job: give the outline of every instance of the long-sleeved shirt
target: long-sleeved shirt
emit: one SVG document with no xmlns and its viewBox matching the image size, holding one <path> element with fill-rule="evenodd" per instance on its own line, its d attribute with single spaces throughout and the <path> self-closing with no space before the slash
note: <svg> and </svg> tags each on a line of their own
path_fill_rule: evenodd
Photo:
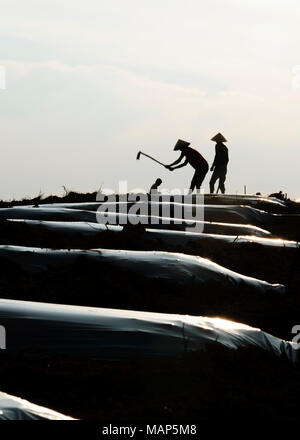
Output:
<svg viewBox="0 0 300 440">
<path fill-rule="evenodd" d="M 222 143 L 217 143 L 215 149 L 215 156 L 214 161 L 212 165 L 213 168 L 218 167 L 225 166 L 229 163 L 228 148 Z"/>
<path fill-rule="evenodd" d="M 208 166 L 208 164 L 205 158 L 196 150 L 190 147 L 186 147 L 182 155 L 186 157 L 186 159 L 191 166 L 196 169 Z"/>
</svg>

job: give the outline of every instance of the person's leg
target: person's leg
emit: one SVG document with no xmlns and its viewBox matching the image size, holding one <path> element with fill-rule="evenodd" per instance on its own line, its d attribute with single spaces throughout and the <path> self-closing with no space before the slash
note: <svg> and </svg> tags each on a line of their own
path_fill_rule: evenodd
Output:
<svg viewBox="0 0 300 440">
<path fill-rule="evenodd" d="M 195 171 L 191 184 L 191 191 L 193 191 L 196 186 L 197 191 L 198 190 L 200 190 L 202 184 L 205 177 L 207 173 L 209 168 L 205 166 L 198 168 Z"/>
<path fill-rule="evenodd" d="M 196 170 L 192 179 L 190 186 L 190 192 L 194 192 L 193 191 L 196 185 L 197 179 L 197 170 Z"/>
<path fill-rule="evenodd" d="M 214 169 L 214 170 L 209 183 L 210 187 L 210 192 L 211 194 L 214 193 L 214 186 L 216 182 L 217 179 L 219 178 L 218 173 L 216 169 Z"/>
<path fill-rule="evenodd" d="M 227 170 L 225 166 L 219 173 L 219 187 L 221 191 L 222 194 L 226 193 L 225 192 L 225 185 L 224 185 L 226 178 L 226 174 Z"/>
<path fill-rule="evenodd" d="M 198 169 L 196 173 L 197 173 L 196 182 L 196 189 L 199 190 L 200 190 L 201 187 L 205 177 L 208 171 L 208 167 L 205 167 Z"/>
</svg>

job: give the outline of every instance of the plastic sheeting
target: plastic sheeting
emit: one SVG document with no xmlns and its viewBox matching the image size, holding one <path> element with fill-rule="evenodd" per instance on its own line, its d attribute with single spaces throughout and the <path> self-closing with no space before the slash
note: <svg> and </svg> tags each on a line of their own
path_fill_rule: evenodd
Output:
<svg viewBox="0 0 300 440">
<path fill-rule="evenodd" d="M 178 244 L 182 245 L 193 242 L 199 242 L 204 241 L 213 243 L 215 241 L 227 243 L 256 243 L 262 246 L 270 246 L 278 248 L 296 248 L 300 247 L 299 243 L 295 241 L 286 240 L 275 238 L 268 238 L 251 235 L 227 235 L 217 234 L 195 233 L 191 233 L 183 231 L 178 231 L 156 230 L 147 229 L 146 231 L 148 234 L 144 237 L 148 239 L 153 235 L 153 239 L 158 239 L 170 244 Z"/>
<path fill-rule="evenodd" d="M 0 420 L 74 420 L 72 418 L 38 405 L 36 405 L 26 400 L 8 394 L 0 391 Z"/>
<path fill-rule="evenodd" d="M 89 222 L 75 222 L 53 221 L 33 220 L 13 219 L 9 219 L 8 222 L 15 224 L 20 224 L 24 225 L 32 230 L 32 232 L 37 231 L 48 231 L 55 232 L 63 234 L 70 236 L 76 236 L 80 235 L 90 237 L 95 237 L 99 235 L 99 233 L 108 231 L 115 232 L 122 232 L 124 226 L 114 225 L 106 225 L 97 223 Z"/>
<path fill-rule="evenodd" d="M 278 355 L 284 354 L 295 363 L 297 359 L 297 343 L 285 341 L 260 330 L 246 325 L 219 318 L 122 310 L 51 304 L 9 300 L 0 300 L 0 323 L 5 326 L 9 340 L 7 346 L 7 351 L 13 353 L 23 353 L 28 356 L 32 354 L 37 355 L 59 354 L 96 359 L 127 359 L 143 356 L 149 357 L 178 355 L 188 351 L 204 350 L 208 343 L 220 344 L 231 349 L 250 346 L 258 347 Z"/>
<path fill-rule="evenodd" d="M 46 270 L 50 267 L 54 268 L 63 266 L 74 263 L 80 256 L 100 264 L 105 263 L 117 268 L 142 275 L 148 278 L 159 279 L 163 279 L 181 284 L 189 283 L 200 284 L 213 281 L 218 284 L 220 289 L 227 288 L 241 290 L 244 286 L 261 293 L 270 292 L 278 293 L 282 294 L 285 293 L 285 286 L 278 284 L 273 284 L 237 273 L 221 266 L 205 258 L 178 253 L 149 251 L 135 251 L 100 249 L 90 250 L 73 250 L 69 251 L 63 250 L 53 250 L 36 248 L 13 246 L 0 246 L 0 257 L 16 264 L 25 271 L 37 272 Z"/>
<path fill-rule="evenodd" d="M 122 219 L 131 218 L 137 215 L 149 223 L 150 220 L 161 217 L 182 219 L 183 221 L 194 220 L 209 222 L 216 222 L 236 224 L 251 224 L 257 226 L 263 226 L 272 223 L 273 219 L 272 215 L 262 211 L 246 206 L 224 205 L 199 205 L 172 203 L 147 203 L 139 202 L 134 205 L 135 212 L 130 211 L 132 208 L 131 204 L 115 204 L 107 203 L 103 204 L 108 213 L 111 222 L 114 217 L 114 213 L 120 211 L 117 217 L 119 223 Z M 90 211 L 86 209 L 72 209 L 72 205 L 68 206 L 60 207 L 53 205 L 50 207 L 24 207 L 4 208 L 0 209 L 0 218 L 48 220 L 65 221 L 86 221 L 102 223 L 96 213 L 96 211 Z M 138 207 L 140 212 L 135 213 Z"/>
<path fill-rule="evenodd" d="M 184 245 L 188 243 L 200 242 L 204 240 L 213 242 L 215 241 L 227 243 L 256 243 L 265 246 L 292 248 L 297 248 L 300 246 L 299 242 L 274 238 L 261 237 L 253 235 L 225 235 L 219 234 L 197 233 L 182 231 L 146 228 L 145 231 L 139 231 L 141 239 L 163 242 L 174 245 Z M 98 237 L 100 233 L 104 233 L 108 231 L 113 232 L 123 232 L 123 226 L 106 225 L 84 222 L 59 222 L 28 220 L 9 220 L 9 222 L 25 225 L 34 231 L 49 231 L 66 236 L 73 237 L 79 236 L 91 238 Z M 242 232 L 247 232 L 247 230 L 242 230 Z"/>
<path fill-rule="evenodd" d="M 216 203 L 226 205 L 224 204 L 247 205 L 260 208 L 268 211 L 268 209 L 272 210 L 274 208 L 285 208 L 285 203 L 280 200 L 272 198 L 272 199 L 266 197 L 253 195 L 225 194 L 206 194 L 205 197 L 205 203 L 214 204 Z"/>
<path fill-rule="evenodd" d="M 247 205 L 258 208 L 263 207 L 262 209 L 268 211 L 268 207 L 271 211 L 275 208 L 279 209 L 287 207 L 283 201 L 277 199 L 254 195 L 216 194 L 205 194 L 204 197 L 205 204 L 214 205 Z M 67 203 L 63 202 L 59 203 L 40 203 L 40 207 L 55 208 L 68 208 L 75 209 L 96 211 L 102 202 L 96 201 L 95 202 Z M 174 195 L 168 195 L 160 194 L 160 200 L 166 203 L 174 201 Z M 193 203 L 196 202 L 196 196 L 194 193 L 193 198 Z M 27 207 L 31 207 L 33 205 L 24 205 Z M 118 200 L 118 195 L 116 195 L 116 199 Z M 144 193 L 141 197 L 145 197 Z"/>
<path fill-rule="evenodd" d="M 0 211 L 0 217 L 11 220 L 16 219 L 59 222 L 82 222 L 100 224 L 108 224 L 112 226 L 123 225 L 136 223 L 141 224 L 152 229 L 185 230 L 187 228 L 191 229 L 195 223 L 206 233 L 210 233 L 232 235 L 255 235 L 265 237 L 272 235 L 269 231 L 256 226 L 241 224 L 235 224 L 215 222 L 196 221 L 186 222 L 172 218 L 159 217 L 155 216 L 132 215 L 117 214 L 113 213 L 107 214 L 107 220 L 96 215 L 96 213 L 85 211 L 63 209 L 59 211 L 52 209 L 47 210 L 35 208 L 10 208 L 10 210 Z"/>
<path fill-rule="evenodd" d="M 272 223 L 273 219 L 273 215 L 252 207 L 247 206 L 227 205 L 202 205 L 174 203 L 163 203 L 153 202 L 149 203 L 141 202 L 137 202 L 134 207 L 135 209 L 140 206 L 141 214 L 166 217 L 184 218 L 186 220 L 200 220 L 210 222 L 218 222 L 238 224 L 252 224 L 258 226 L 263 226 Z M 109 211 L 113 212 L 117 211 L 121 208 L 125 208 L 127 204 L 114 204 L 106 203 L 102 205 Z M 130 204 L 126 207 L 130 213 Z"/>
<path fill-rule="evenodd" d="M 28 219 L 37 220 L 60 221 L 80 221 L 95 222 L 97 221 L 95 213 L 93 212 L 81 210 L 74 210 L 66 208 L 45 208 L 24 207 L 20 207 L 8 208 L 0 208 L 0 219 Z"/>
<path fill-rule="evenodd" d="M 123 215 L 132 213 L 131 209 L 141 209 L 140 214 L 155 217 L 159 216 L 169 218 L 167 217 L 181 218 L 184 216 L 184 220 L 198 220 L 212 222 L 218 222 L 242 224 L 252 224 L 260 226 L 272 222 L 272 214 L 248 206 L 226 205 L 215 205 L 209 204 L 199 205 L 185 203 L 163 202 L 141 202 L 133 203 L 99 203 L 79 205 L 72 204 L 69 208 L 76 209 L 90 209 L 95 211 L 102 205 L 106 211 L 111 213 L 118 212 Z M 65 203 L 64 208 L 68 207 Z M 54 205 L 51 209 L 55 209 Z"/>
</svg>

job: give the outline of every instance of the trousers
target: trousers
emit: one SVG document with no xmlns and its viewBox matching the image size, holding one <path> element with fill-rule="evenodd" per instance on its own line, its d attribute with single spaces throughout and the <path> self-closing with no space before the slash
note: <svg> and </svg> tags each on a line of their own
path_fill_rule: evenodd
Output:
<svg viewBox="0 0 300 440">
<path fill-rule="evenodd" d="M 226 193 L 225 192 L 225 185 L 224 185 L 226 178 L 227 170 L 227 166 L 217 166 L 219 167 L 215 167 L 209 183 L 210 187 L 210 193 L 214 193 L 214 186 L 217 180 L 219 180 L 219 184 L 218 185 L 220 189 L 222 194 Z"/>
<path fill-rule="evenodd" d="M 200 189 L 203 181 L 207 173 L 209 168 L 208 165 L 204 165 L 196 169 L 194 175 L 191 182 L 190 189 L 192 192 L 196 187 L 196 189 Z"/>
</svg>

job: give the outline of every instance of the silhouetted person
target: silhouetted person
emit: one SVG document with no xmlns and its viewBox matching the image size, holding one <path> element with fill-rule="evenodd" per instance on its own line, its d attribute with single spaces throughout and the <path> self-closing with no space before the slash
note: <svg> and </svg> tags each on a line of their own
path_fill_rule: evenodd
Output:
<svg viewBox="0 0 300 440">
<path fill-rule="evenodd" d="M 169 165 L 164 166 L 171 171 L 185 166 L 189 163 L 195 170 L 194 175 L 190 185 L 190 189 L 191 193 L 195 188 L 200 189 L 203 181 L 208 171 L 209 167 L 207 162 L 203 156 L 196 150 L 188 146 L 191 144 L 180 139 L 179 139 L 174 147 L 174 151 L 181 150 L 181 155 L 176 161 Z M 185 159 L 183 163 L 175 167 L 173 166 L 183 161 L 181 160 Z"/>
<path fill-rule="evenodd" d="M 215 156 L 214 161 L 210 170 L 213 171 L 209 184 L 210 184 L 210 193 L 214 193 L 214 186 L 217 180 L 219 180 L 218 187 L 224 195 L 225 191 L 225 186 L 224 184 L 226 179 L 227 169 L 227 165 L 229 161 L 228 153 L 228 149 L 223 142 L 228 142 L 221 133 L 219 133 L 210 140 L 216 142 L 215 151 Z"/>
<path fill-rule="evenodd" d="M 160 178 L 158 178 L 151 187 L 149 191 L 150 195 L 152 193 L 150 192 L 157 193 L 158 193 L 158 187 L 161 185 L 162 181 Z"/>
</svg>

